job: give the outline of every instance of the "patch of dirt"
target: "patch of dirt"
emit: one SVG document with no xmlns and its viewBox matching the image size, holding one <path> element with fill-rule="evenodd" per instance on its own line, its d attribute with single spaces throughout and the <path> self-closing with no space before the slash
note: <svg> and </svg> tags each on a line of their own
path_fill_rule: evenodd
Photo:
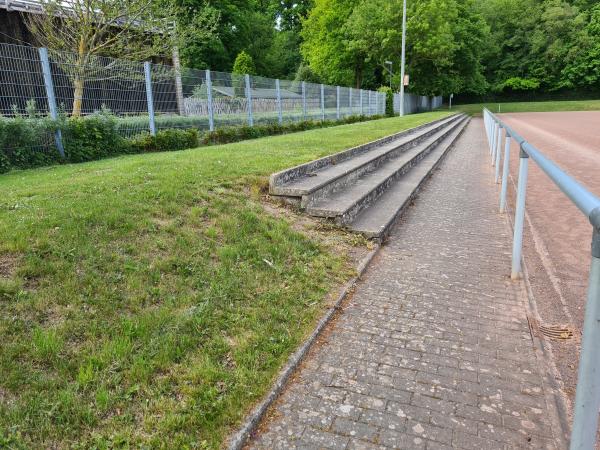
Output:
<svg viewBox="0 0 600 450">
<path fill-rule="evenodd" d="M 346 230 L 338 226 L 330 220 L 310 216 L 304 213 L 297 207 L 292 206 L 281 200 L 275 198 L 268 195 L 261 196 L 261 204 L 264 210 L 272 216 L 286 220 L 291 226 L 293 230 L 303 234 L 331 249 L 337 254 L 342 254 L 347 256 L 355 269 L 365 256 L 374 248 L 375 244 L 367 239 L 357 234 Z"/>
<path fill-rule="evenodd" d="M 16 269 L 18 265 L 19 259 L 17 256 L 10 254 L 0 255 L 0 278 L 11 278 L 14 276 Z"/>
</svg>

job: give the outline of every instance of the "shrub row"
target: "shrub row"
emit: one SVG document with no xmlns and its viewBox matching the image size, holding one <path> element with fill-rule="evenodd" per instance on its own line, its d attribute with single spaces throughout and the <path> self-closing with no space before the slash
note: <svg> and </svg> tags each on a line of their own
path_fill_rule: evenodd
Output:
<svg viewBox="0 0 600 450">
<path fill-rule="evenodd" d="M 344 124 L 349 124 L 384 117 L 382 116 L 348 116 L 339 120 L 329 120 L 290 122 L 282 124 L 272 123 L 251 127 L 247 126 L 227 127 L 220 128 L 212 132 L 206 132 L 201 135 L 200 141 L 202 145 L 208 145 L 223 144 L 269 136 L 309 130 L 312 129 L 329 127 Z"/>
<path fill-rule="evenodd" d="M 22 169 L 64 162 L 84 162 L 124 154 L 179 150 L 205 145 L 223 144 L 248 139 L 369 120 L 383 116 L 350 116 L 338 121 L 334 120 L 291 122 L 280 125 L 276 123 L 269 123 L 252 127 L 224 127 L 212 132 L 199 132 L 197 128 L 172 128 L 162 129 L 152 136 L 146 131 L 129 137 L 123 137 L 123 131 L 130 128 L 138 119 L 129 118 L 121 119 L 106 111 L 102 111 L 88 116 L 75 118 L 61 118 L 55 121 L 45 117 L 19 116 L 10 118 L 0 117 L 0 173 L 15 169 Z M 55 146 L 55 135 L 58 129 L 61 133 L 65 154 L 64 159 L 59 156 Z M 186 118 L 182 122 L 189 126 L 194 119 Z M 166 124 L 159 122 L 160 128 Z"/>
</svg>

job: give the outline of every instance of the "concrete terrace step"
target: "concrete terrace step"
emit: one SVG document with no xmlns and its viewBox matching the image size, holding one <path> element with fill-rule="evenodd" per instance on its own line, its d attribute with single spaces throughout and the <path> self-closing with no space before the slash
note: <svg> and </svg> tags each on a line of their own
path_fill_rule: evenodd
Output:
<svg viewBox="0 0 600 450">
<path fill-rule="evenodd" d="M 402 151 L 410 148 L 437 131 L 459 119 L 459 114 L 408 131 L 361 146 L 284 171 L 272 175 L 270 181 L 270 194 L 291 197 L 303 197 L 303 206 L 328 194 L 337 190 L 347 182 L 370 170 L 374 170 L 382 162 Z"/>
<path fill-rule="evenodd" d="M 350 222 L 364 209 L 371 205 L 392 184 L 410 170 L 441 142 L 459 126 L 463 123 L 461 119 L 453 122 L 427 137 L 414 147 L 399 154 L 383 162 L 376 170 L 365 173 L 347 185 L 344 189 L 313 202 L 305 209 L 308 214 L 321 217 L 335 217 L 338 224 L 344 225 Z"/>
<path fill-rule="evenodd" d="M 417 165 L 395 182 L 391 184 L 385 192 L 370 206 L 364 209 L 349 225 L 349 229 L 362 234 L 367 237 L 382 240 L 386 237 L 391 227 L 406 208 L 435 168 L 467 125 L 468 117 L 455 127 L 451 133 L 444 138 L 436 148 L 427 154 Z"/>
</svg>

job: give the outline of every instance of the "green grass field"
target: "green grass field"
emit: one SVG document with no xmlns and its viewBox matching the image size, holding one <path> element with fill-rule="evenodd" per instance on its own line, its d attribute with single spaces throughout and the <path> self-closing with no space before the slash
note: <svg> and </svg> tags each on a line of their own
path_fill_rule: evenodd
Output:
<svg viewBox="0 0 600 450">
<path fill-rule="evenodd" d="M 452 107 L 453 111 L 461 111 L 476 116 L 481 115 L 483 107 L 487 107 L 491 111 L 495 113 L 530 112 L 574 111 L 585 111 L 600 110 L 600 100 L 586 100 L 584 101 L 554 101 L 532 102 L 517 102 L 495 103 L 485 103 L 458 105 Z"/>
<path fill-rule="evenodd" d="M 269 173 L 442 117 L 445 111 L 361 123 L 180 152 L 129 156 L 93 162 L 9 173 L 0 177 L 0 435 L 0 447 L 29 448 L 218 448 L 255 402 L 266 392 L 279 368 L 323 314 L 327 295 L 355 272 L 347 256 L 327 244 L 294 230 L 289 222 L 265 213 L 261 201 Z"/>
</svg>

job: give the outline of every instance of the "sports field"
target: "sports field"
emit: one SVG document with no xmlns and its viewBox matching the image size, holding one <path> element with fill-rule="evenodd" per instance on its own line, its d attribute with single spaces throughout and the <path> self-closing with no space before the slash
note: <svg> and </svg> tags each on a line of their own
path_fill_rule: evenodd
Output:
<svg viewBox="0 0 600 450">
<path fill-rule="evenodd" d="M 588 220 L 534 163 L 530 160 L 526 205 L 527 215 L 525 233 L 525 258 L 539 312 L 546 325 L 566 325 L 573 328 L 575 339 L 552 342 L 554 355 L 565 384 L 565 389 L 571 397 L 574 393 L 578 357 L 577 340 L 582 328 L 590 260 L 591 227 Z M 499 117 L 596 195 L 600 195 L 600 132 L 598 128 L 600 121 L 600 112 L 545 112 L 533 113 L 504 114 Z M 518 169 L 518 148 L 513 144 L 511 158 L 511 174 L 516 184 Z"/>
</svg>

